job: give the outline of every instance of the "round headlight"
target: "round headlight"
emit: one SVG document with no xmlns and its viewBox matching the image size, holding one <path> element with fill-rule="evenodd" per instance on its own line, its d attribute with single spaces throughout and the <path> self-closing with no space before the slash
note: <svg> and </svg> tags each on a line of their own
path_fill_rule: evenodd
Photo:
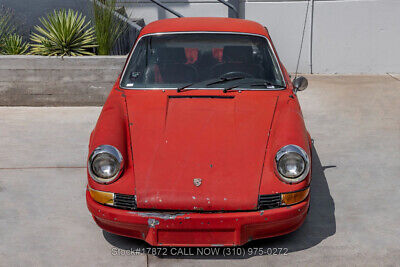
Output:
<svg viewBox="0 0 400 267">
<path fill-rule="evenodd" d="M 303 158 L 298 154 L 293 152 L 289 152 L 281 157 L 277 164 L 278 168 L 278 171 L 284 176 L 290 178 L 295 178 L 301 175 L 303 172 L 305 168 L 305 163 Z"/>
<path fill-rule="evenodd" d="M 115 147 L 108 145 L 101 145 L 94 150 L 89 159 L 88 167 L 90 176 L 97 182 L 102 183 L 108 183 L 116 179 L 120 174 L 122 170 L 123 164 L 123 159 L 121 154 Z"/>
<path fill-rule="evenodd" d="M 277 152 L 276 157 L 276 167 L 279 175 L 282 180 L 289 183 L 297 183 L 303 180 L 308 175 L 310 165 L 307 153 L 300 147 L 295 145 L 288 145 L 283 147 Z"/>
</svg>

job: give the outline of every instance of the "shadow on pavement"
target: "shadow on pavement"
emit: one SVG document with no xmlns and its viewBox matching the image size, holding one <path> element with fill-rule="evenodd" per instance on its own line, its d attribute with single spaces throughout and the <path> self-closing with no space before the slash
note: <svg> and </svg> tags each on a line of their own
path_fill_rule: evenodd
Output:
<svg viewBox="0 0 400 267">
<path fill-rule="evenodd" d="M 296 231 L 284 236 L 252 241 L 239 248 L 243 250 L 236 250 L 236 248 L 229 249 L 231 255 L 227 256 L 222 247 L 214 247 L 212 251 L 208 248 L 204 255 L 199 254 L 197 249 L 203 249 L 194 247 L 190 248 L 163 248 L 158 251 L 143 241 L 116 235 L 103 231 L 104 238 L 112 245 L 123 250 L 138 251 L 155 255 L 161 258 L 180 258 L 203 259 L 241 259 L 264 255 L 288 253 L 307 249 L 317 245 L 323 240 L 335 234 L 336 230 L 335 207 L 324 172 L 326 169 L 336 167 L 335 165 L 323 166 L 313 145 L 312 150 L 312 171 L 311 194 L 311 203 L 309 213 L 303 225 Z M 264 253 L 260 254 L 261 250 Z"/>
</svg>

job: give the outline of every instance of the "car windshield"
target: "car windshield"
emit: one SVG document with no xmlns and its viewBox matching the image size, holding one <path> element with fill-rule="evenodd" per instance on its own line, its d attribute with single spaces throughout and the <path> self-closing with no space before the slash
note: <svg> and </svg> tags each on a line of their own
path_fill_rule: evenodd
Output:
<svg viewBox="0 0 400 267">
<path fill-rule="evenodd" d="M 131 56 L 121 81 L 121 87 L 129 89 L 142 88 L 164 89 L 189 88 L 224 88 L 234 85 L 238 87 L 244 86 L 248 89 L 268 89 L 281 88 L 285 86 L 280 68 L 266 38 L 259 35 L 223 33 L 174 33 L 143 36 L 138 42 Z M 264 82 L 265 86 L 260 88 L 260 82 Z M 255 81 L 259 83 L 253 87 Z"/>
</svg>

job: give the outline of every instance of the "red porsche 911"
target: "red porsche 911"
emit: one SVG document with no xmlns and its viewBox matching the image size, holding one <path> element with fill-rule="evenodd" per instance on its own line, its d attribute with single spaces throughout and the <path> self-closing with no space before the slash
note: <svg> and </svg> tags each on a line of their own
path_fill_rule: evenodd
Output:
<svg viewBox="0 0 400 267">
<path fill-rule="evenodd" d="M 278 57 L 266 28 L 255 22 L 240 19 L 220 18 L 176 18 L 153 22 L 142 29 L 127 60 L 124 68 L 109 95 L 90 138 L 88 164 L 87 205 L 96 223 L 104 230 L 116 234 L 144 240 L 153 246 L 237 246 L 252 240 L 287 234 L 299 228 L 306 218 L 309 205 L 309 189 L 311 178 L 311 138 L 305 127 L 296 92 L 307 88 L 307 80 L 301 76 L 292 81 Z"/>
</svg>

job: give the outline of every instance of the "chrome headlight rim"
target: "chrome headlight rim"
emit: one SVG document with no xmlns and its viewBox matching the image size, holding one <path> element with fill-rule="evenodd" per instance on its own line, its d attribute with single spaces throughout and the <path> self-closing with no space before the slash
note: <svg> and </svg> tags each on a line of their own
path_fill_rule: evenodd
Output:
<svg viewBox="0 0 400 267">
<path fill-rule="evenodd" d="M 96 147 L 91 154 L 88 161 L 88 171 L 92 179 L 98 183 L 105 184 L 111 183 L 112 182 L 116 180 L 121 174 L 123 170 L 123 168 L 124 162 L 123 157 L 119 150 L 113 146 L 109 145 L 101 145 L 97 147 Z M 110 155 L 116 159 L 118 163 L 119 164 L 117 173 L 113 176 L 109 178 L 104 178 L 97 176 L 93 170 L 93 165 L 92 165 L 95 158 L 99 155 L 106 153 Z"/>
<path fill-rule="evenodd" d="M 283 147 L 276 153 L 275 160 L 275 168 L 276 172 L 281 180 L 286 183 L 292 184 L 294 183 L 298 183 L 304 180 L 307 176 L 309 172 L 310 168 L 310 162 L 309 157 L 305 151 L 304 149 L 299 146 L 291 144 L 290 144 Z M 287 177 L 280 173 L 278 166 L 279 160 L 285 155 L 289 153 L 296 153 L 298 154 L 303 158 L 305 166 L 303 172 L 297 177 L 293 178 Z"/>
</svg>

